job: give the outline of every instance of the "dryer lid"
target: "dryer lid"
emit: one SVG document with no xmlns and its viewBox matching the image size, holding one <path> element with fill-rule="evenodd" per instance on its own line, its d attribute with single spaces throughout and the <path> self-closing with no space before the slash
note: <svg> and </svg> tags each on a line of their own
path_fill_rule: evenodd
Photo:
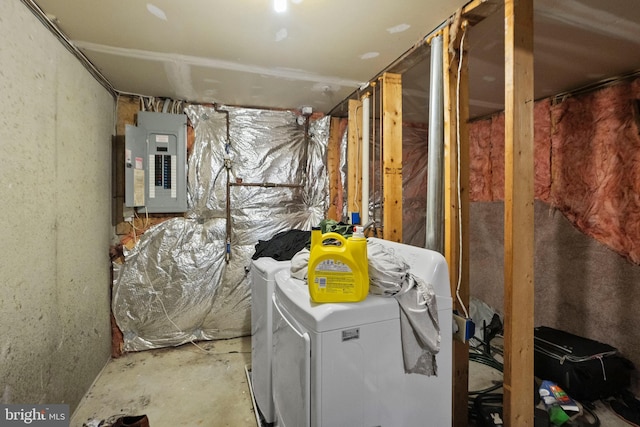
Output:
<svg viewBox="0 0 640 427">
<path fill-rule="evenodd" d="M 377 238 L 368 238 L 368 241 L 380 244 L 393 251 L 398 256 L 404 259 L 409 266 L 409 271 L 414 275 L 431 284 L 439 301 L 444 296 L 444 302 L 452 297 L 449 278 L 449 271 L 447 263 L 444 257 L 439 253 L 435 251 L 410 245 Z"/>
<path fill-rule="evenodd" d="M 311 300 L 306 282 L 291 277 L 289 270 L 284 270 L 277 273 L 275 277 L 276 283 L 275 297 L 282 306 L 301 324 L 310 331 L 320 332 L 348 328 L 381 321 L 399 318 L 399 307 L 395 298 L 378 296 L 369 294 L 364 301 L 353 303 L 316 303 Z"/>
<path fill-rule="evenodd" d="M 252 268 L 255 268 L 260 275 L 260 276 L 265 278 L 269 280 L 273 280 L 276 272 L 283 269 L 288 269 L 291 265 L 291 261 L 279 261 L 269 257 L 261 257 L 252 261 Z"/>
</svg>

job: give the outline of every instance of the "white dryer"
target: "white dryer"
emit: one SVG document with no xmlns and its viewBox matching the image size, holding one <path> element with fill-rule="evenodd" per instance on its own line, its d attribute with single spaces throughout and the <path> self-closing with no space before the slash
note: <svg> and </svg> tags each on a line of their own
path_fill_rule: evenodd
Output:
<svg viewBox="0 0 640 427">
<path fill-rule="evenodd" d="M 394 298 L 369 295 L 364 301 L 356 303 L 318 304 L 312 302 L 305 282 L 292 278 L 287 270 L 276 273 L 276 288 L 273 297 L 273 396 L 275 408 L 276 425 L 283 427 L 400 427 L 451 426 L 452 395 L 452 304 L 447 264 L 443 257 L 437 252 L 402 244 L 375 239 L 382 244 L 390 246 L 407 261 L 413 274 L 432 284 L 437 295 L 438 317 L 441 333 L 441 349 L 437 356 L 438 376 L 430 376 L 404 373 L 400 328 L 400 307 Z"/>
<path fill-rule="evenodd" d="M 250 272 L 251 294 L 252 298 L 251 309 L 252 339 L 252 351 L 251 380 L 254 397 L 260 413 L 267 423 L 273 423 L 275 418 L 272 394 L 272 297 L 275 287 L 275 274 L 281 270 L 290 270 L 291 261 L 280 261 L 267 257 L 263 257 L 252 261 Z"/>
</svg>

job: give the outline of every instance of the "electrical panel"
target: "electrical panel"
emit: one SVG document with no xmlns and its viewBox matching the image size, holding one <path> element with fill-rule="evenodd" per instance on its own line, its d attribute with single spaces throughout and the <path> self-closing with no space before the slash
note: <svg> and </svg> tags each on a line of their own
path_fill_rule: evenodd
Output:
<svg viewBox="0 0 640 427">
<path fill-rule="evenodd" d="M 125 131 L 125 206 L 137 208 L 138 212 L 159 213 L 178 213 L 187 211 L 186 178 L 186 129 L 187 119 L 185 114 L 173 114 L 139 111 L 136 126 L 127 125 Z"/>
</svg>

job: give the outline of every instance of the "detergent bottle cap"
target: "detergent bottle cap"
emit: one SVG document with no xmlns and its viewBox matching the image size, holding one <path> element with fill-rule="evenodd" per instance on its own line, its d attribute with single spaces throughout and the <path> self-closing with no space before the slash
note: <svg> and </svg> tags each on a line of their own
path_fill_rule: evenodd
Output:
<svg viewBox="0 0 640 427">
<path fill-rule="evenodd" d="M 365 238 L 364 232 L 364 228 L 361 226 L 354 226 L 353 237 L 356 238 Z"/>
</svg>

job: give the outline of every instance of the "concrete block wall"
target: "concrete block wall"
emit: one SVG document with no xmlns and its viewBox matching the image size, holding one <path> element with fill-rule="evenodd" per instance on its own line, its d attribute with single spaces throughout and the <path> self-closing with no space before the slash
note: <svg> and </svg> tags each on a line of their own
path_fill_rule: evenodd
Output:
<svg viewBox="0 0 640 427">
<path fill-rule="evenodd" d="M 0 2 L 0 190 L 2 229 L 0 254 L 0 403 L 68 403 L 73 411 L 110 356 L 110 326 L 109 315 L 111 212 L 111 136 L 114 131 L 114 98 L 19 0 L 7 0 Z"/>
</svg>

